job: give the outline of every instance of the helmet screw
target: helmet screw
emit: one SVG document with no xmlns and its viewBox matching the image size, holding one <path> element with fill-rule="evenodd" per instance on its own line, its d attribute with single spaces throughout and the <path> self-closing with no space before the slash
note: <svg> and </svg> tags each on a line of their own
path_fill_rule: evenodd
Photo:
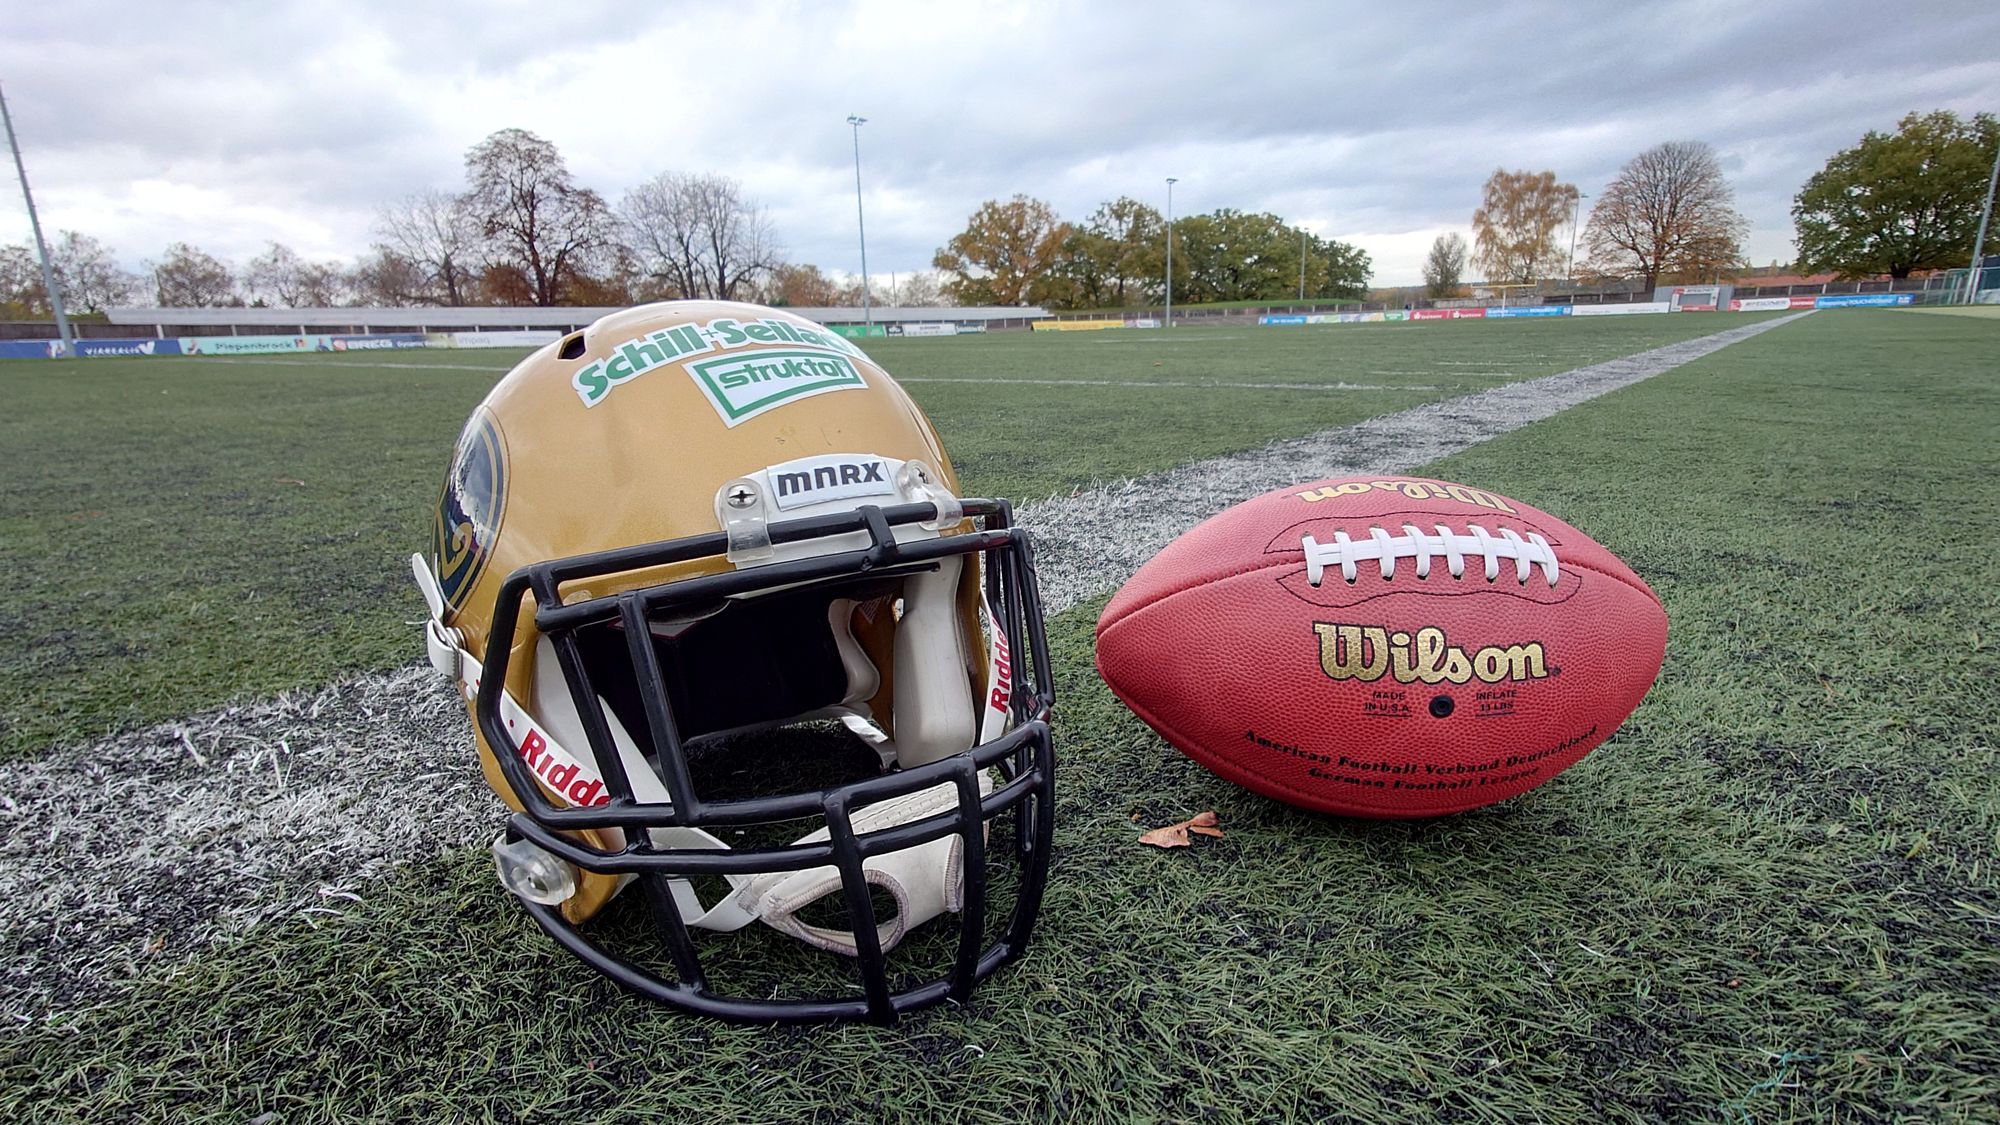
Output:
<svg viewBox="0 0 2000 1125">
<path fill-rule="evenodd" d="M 756 499 L 756 492 L 746 485 L 739 484 L 730 490 L 726 496 L 726 502 L 731 507 L 739 509 L 751 507 Z"/>
</svg>

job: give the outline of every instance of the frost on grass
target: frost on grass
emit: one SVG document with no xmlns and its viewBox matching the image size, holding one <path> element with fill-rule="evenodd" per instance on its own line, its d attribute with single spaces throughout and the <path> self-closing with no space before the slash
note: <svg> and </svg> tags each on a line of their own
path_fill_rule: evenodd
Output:
<svg viewBox="0 0 2000 1125">
<path fill-rule="evenodd" d="M 231 707 L 0 767 L 0 1019 L 17 1023 L 75 1011 L 123 980 L 171 967 L 266 920 L 291 916 L 312 919 L 341 911 L 367 895 L 369 881 L 403 863 L 485 841 L 499 824 L 501 807 L 481 780 L 463 707 L 441 677 L 424 665 L 250 706 Z M 1494 389 L 1024 507 L 1018 519 L 1034 533 L 1044 600 L 1052 614 L 1110 590 L 1183 530 L 1230 505 L 1272 489 L 1327 476 L 1405 471 L 1691 361 L 1792 319 L 1782 318 Z"/>
</svg>

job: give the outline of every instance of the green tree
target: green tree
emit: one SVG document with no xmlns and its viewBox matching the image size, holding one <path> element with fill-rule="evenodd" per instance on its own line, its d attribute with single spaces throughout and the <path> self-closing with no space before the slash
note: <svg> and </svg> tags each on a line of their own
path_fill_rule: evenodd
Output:
<svg viewBox="0 0 2000 1125">
<path fill-rule="evenodd" d="M 1175 289 L 1177 298 L 1189 303 L 1287 299 L 1298 293 L 1301 244 L 1303 240 L 1307 296 L 1317 298 L 1358 298 L 1364 292 L 1371 266 L 1367 255 L 1354 246 L 1305 234 L 1271 213 L 1245 213 L 1226 208 L 1176 221 Z"/>
<path fill-rule="evenodd" d="M 1101 204 L 1084 227 L 1074 233 L 1064 252 L 1072 277 L 1079 284 L 1079 303 L 1094 307 L 1123 307 L 1143 303 L 1164 288 L 1164 219 L 1159 211 L 1128 196 Z"/>
<path fill-rule="evenodd" d="M 1450 232 L 1435 239 L 1427 256 L 1422 271 L 1427 295 L 1434 299 L 1454 296 L 1462 280 L 1467 258 L 1467 245 L 1463 236 L 1456 232 Z"/>
<path fill-rule="evenodd" d="M 1018 194 L 1008 201 L 987 200 L 969 219 L 967 228 L 936 252 L 932 265 L 945 274 L 941 288 L 958 305 L 1066 304 L 1075 300 L 1077 285 L 1057 268 L 1073 229 L 1047 203 Z"/>
<path fill-rule="evenodd" d="M 1984 112 L 1965 122 L 1952 111 L 1905 115 L 1894 135 L 1869 131 L 1858 145 L 1835 154 L 1800 190 L 1792 207 L 1801 271 L 1831 270 L 1846 279 L 1883 274 L 1902 279 L 1913 271 L 1968 265 L 1990 171 L 2000 139 L 2000 119 Z"/>
</svg>

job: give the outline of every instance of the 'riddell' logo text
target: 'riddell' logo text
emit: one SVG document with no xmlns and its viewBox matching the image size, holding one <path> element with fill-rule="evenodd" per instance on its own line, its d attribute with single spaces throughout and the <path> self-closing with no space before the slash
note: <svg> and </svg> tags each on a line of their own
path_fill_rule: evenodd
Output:
<svg viewBox="0 0 2000 1125">
<path fill-rule="evenodd" d="M 1535 680 L 1551 676 L 1541 642 L 1485 647 L 1472 651 L 1448 643 L 1442 628 L 1424 627 L 1413 633 L 1381 627 L 1315 622 L 1313 628 L 1319 640 L 1319 661 L 1323 672 L 1331 679 L 1375 682 L 1387 675 L 1399 683 L 1464 684 L 1476 679 L 1484 683 Z"/>
<path fill-rule="evenodd" d="M 606 793 L 601 779 L 590 775 L 583 765 L 552 747 L 539 731 L 531 730 L 520 744 L 520 755 L 547 788 L 576 807 L 591 807 L 609 803 L 610 795 Z"/>
</svg>

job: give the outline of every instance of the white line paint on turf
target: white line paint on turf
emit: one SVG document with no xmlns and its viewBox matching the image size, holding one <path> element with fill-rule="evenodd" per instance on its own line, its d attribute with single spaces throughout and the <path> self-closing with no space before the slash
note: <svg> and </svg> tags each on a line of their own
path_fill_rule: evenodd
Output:
<svg viewBox="0 0 2000 1125">
<path fill-rule="evenodd" d="M 1044 599 L 1052 613 L 1117 587 L 1141 564 L 1188 527 L 1244 499 L 1298 482 L 1332 476 L 1405 471 L 1551 416 L 1580 403 L 1672 369 L 1794 319 L 1790 317 L 1750 325 L 1553 375 L 1514 383 L 1413 408 L 1241 454 L 1216 458 L 1122 484 L 1052 498 L 1024 507 L 1020 521 L 1032 530 Z"/>
<path fill-rule="evenodd" d="M 1211 380 L 1126 380 L 981 377 L 896 376 L 899 383 L 1013 384 L 1057 386 L 1105 386 L 1161 388 L 1194 390 L 1225 389 L 1240 389 L 1313 391 L 1435 390 L 1440 388 L 1430 385 L 1411 385 L 1357 384 L 1342 382 L 1323 384 L 1292 382 L 1242 382 Z"/>
<path fill-rule="evenodd" d="M 376 877 L 402 864 L 491 839 L 502 809 L 478 776 L 463 706 L 427 664 L 248 706 L 229 707 L 0 767 L 0 1020 L 25 1023 L 81 1009 L 122 981 L 170 968 L 262 921 L 291 916 L 308 922 L 349 909 Z M 1111 486 L 1022 506 L 1019 518 L 1036 536 L 1040 582 L 1051 613 L 1114 589 L 1141 563 L 1191 524 L 1251 495 L 1324 475 L 1407 470 L 1673 368 L 1786 322 L 1785 317 L 1552 376 L 1516 383 Z"/>
</svg>

